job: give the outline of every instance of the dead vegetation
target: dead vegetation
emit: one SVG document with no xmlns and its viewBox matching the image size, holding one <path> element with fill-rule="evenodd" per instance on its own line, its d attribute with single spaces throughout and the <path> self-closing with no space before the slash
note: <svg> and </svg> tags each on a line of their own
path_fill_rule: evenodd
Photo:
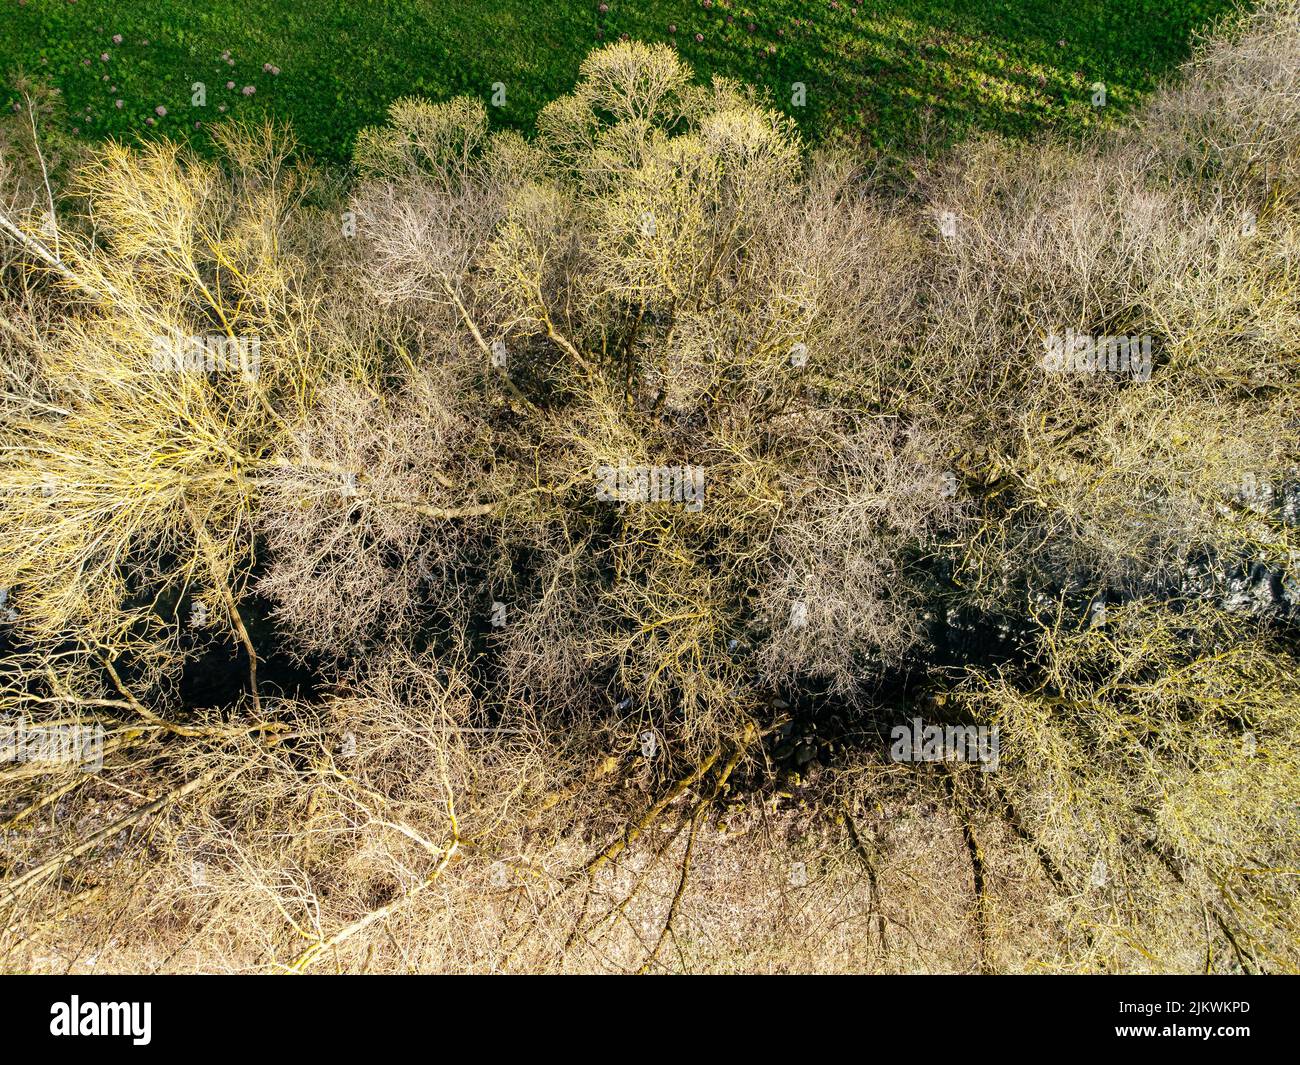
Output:
<svg viewBox="0 0 1300 1065">
<path fill-rule="evenodd" d="M 1300 245 L 1296 239 L 1300 27 L 1294 3 L 1271 0 L 1215 41 L 1119 135 L 1080 145 L 977 142 L 928 169 L 901 195 L 841 156 L 813 153 L 753 91 L 721 79 L 702 87 L 670 49 L 623 43 L 592 53 L 573 93 L 546 107 L 534 138 L 492 132 L 480 103 L 403 100 L 357 143 L 358 182 L 346 192 L 296 159 L 285 130 L 229 127 L 215 161 L 167 145 L 109 146 L 76 164 L 46 147 L 57 115 L 39 94 L 0 133 L 0 714 L 0 966 L 7 970 L 314 972 L 1294 971 L 1300 963 L 1295 523 Z M 998 730 L 998 765 L 893 761 L 889 726 L 911 718 Z M 1149 375 L 1045 369 L 1054 337 L 1148 337 Z M 98 764 L 21 757 L 17 730 L 95 738 Z M 194 695 L 196 678 L 227 652 L 242 692 L 216 701 Z M 1277 593 L 1248 609 L 1226 592 L 1242 571 Z M 288 685 L 287 659 L 312 683 Z"/>
</svg>

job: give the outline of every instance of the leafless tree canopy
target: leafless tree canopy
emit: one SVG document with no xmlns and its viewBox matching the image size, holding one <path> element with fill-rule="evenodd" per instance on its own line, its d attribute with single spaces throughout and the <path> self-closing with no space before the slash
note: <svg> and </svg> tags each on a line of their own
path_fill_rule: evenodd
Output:
<svg viewBox="0 0 1300 1065">
<path fill-rule="evenodd" d="M 721 78 L 703 85 L 670 48 L 622 42 L 591 53 L 572 93 L 546 106 L 532 136 L 494 131 L 480 102 L 403 99 L 358 138 L 352 183 L 300 162 L 287 129 L 224 126 L 215 159 L 167 143 L 80 149 L 60 139 L 57 103 L 33 87 L 0 129 L 0 729 L 0 916 L 4 969 L 703 971 L 745 969 L 1294 971 L 1300 962 L 1297 634 L 1300 336 L 1300 17 L 1292 0 L 1269 0 L 1215 37 L 1119 131 L 1082 144 L 976 141 L 915 168 L 906 191 L 848 154 L 813 150 L 759 92 Z M 917 717 L 999 735 L 997 766 L 891 758 L 890 723 Z M 59 729 L 95 738 L 98 764 L 20 756 Z"/>
</svg>

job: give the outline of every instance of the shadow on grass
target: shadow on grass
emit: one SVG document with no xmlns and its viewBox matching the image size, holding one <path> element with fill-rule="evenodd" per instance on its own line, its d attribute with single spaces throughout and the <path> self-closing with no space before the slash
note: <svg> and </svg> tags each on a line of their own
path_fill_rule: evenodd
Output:
<svg viewBox="0 0 1300 1065">
<path fill-rule="evenodd" d="M 497 124 L 528 129 L 541 105 L 570 88 L 588 51 L 621 37 L 673 43 L 702 78 L 721 73 L 765 88 L 811 139 L 837 138 L 906 152 L 923 139 L 950 140 L 978 127 L 1023 137 L 1046 127 L 1078 133 L 1126 109 L 1188 54 L 1191 36 L 1234 6 L 1230 0 L 1090 0 L 1050 6 L 1039 0 L 748 0 L 609 0 L 603 13 L 597 0 L 404 1 L 378 5 L 362 0 L 213 0 L 200 7 L 177 0 L 138 0 L 125 9 L 114 0 L 0 0 L 0 73 L 9 81 L 20 71 L 46 78 L 65 94 L 70 126 L 84 138 L 153 136 L 162 133 L 204 141 L 204 125 L 240 114 L 274 113 L 289 119 L 308 151 L 331 161 L 344 161 L 358 128 L 380 121 L 390 100 L 408 93 L 441 100 L 464 93 L 489 98 L 496 83 L 505 87 L 506 105 L 491 112 Z M 1092 86 L 1100 81 L 1107 88 L 1107 107 L 1092 106 Z M 794 106 L 796 82 L 804 84 L 805 106 Z"/>
</svg>

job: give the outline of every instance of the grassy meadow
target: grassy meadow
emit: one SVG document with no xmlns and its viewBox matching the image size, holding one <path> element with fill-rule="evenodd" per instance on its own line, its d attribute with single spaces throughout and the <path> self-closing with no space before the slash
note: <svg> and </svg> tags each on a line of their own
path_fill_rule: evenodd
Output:
<svg viewBox="0 0 1300 1065">
<path fill-rule="evenodd" d="M 201 136 L 203 123 L 264 110 L 287 118 L 307 148 L 322 159 L 346 160 L 357 129 L 380 121 L 390 100 L 412 93 L 440 101 L 463 93 L 490 100 L 494 84 L 505 86 L 504 104 L 491 111 L 496 124 L 527 129 L 540 107 L 572 85 L 582 59 L 594 46 L 621 38 L 673 43 L 702 78 L 721 73 L 766 89 L 812 139 L 838 138 L 887 150 L 949 140 L 972 127 L 1023 135 L 1045 126 L 1078 131 L 1121 112 L 1186 56 L 1193 36 L 1233 6 L 1226 0 L 1092 0 L 1068 5 L 1029 0 L 844 0 L 810 3 L 793 0 L 607 0 L 472 0 L 462 3 L 415 0 L 383 4 L 346 0 L 220 0 L 200 5 L 164 0 L 1 0 L 0 65 L 8 107 L 18 100 L 13 81 L 22 74 L 46 78 L 64 92 L 71 126 L 84 137 Z M 1092 104 L 1098 82 L 1106 88 L 1106 107 Z M 193 105 L 195 83 L 204 86 L 204 105 Z M 796 105 L 797 84 L 804 85 L 804 104 Z"/>
</svg>

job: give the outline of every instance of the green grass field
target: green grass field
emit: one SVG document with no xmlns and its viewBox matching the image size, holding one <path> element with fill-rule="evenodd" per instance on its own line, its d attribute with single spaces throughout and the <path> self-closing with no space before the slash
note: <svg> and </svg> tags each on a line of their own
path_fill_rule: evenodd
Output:
<svg viewBox="0 0 1300 1065">
<path fill-rule="evenodd" d="M 719 71 L 766 88 L 811 137 L 841 136 L 887 148 L 913 147 L 931 126 L 947 137 L 977 126 L 1021 135 L 1045 125 L 1078 130 L 1126 108 L 1187 53 L 1192 34 L 1232 7 L 1230 0 L 896 0 L 607 0 L 389 0 L 204 0 L 0 0 L 0 67 L 7 104 L 17 99 L 9 88 L 19 73 L 44 77 L 63 91 L 72 125 L 81 136 L 195 133 L 195 125 L 229 115 L 269 111 L 289 118 L 302 141 L 321 158 L 344 159 L 357 129 L 380 120 L 391 99 L 414 92 L 437 100 L 464 93 L 490 99 L 494 82 L 505 85 L 506 104 L 492 112 L 501 125 L 528 126 L 540 105 L 569 88 L 588 50 L 623 34 L 646 41 L 671 41 L 703 77 Z M 1093 86 L 1098 81 L 1107 88 L 1108 107 L 1093 108 Z M 806 107 L 792 105 L 792 84 L 806 85 Z M 191 105 L 194 82 L 206 87 L 206 106 Z"/>
</svg>

